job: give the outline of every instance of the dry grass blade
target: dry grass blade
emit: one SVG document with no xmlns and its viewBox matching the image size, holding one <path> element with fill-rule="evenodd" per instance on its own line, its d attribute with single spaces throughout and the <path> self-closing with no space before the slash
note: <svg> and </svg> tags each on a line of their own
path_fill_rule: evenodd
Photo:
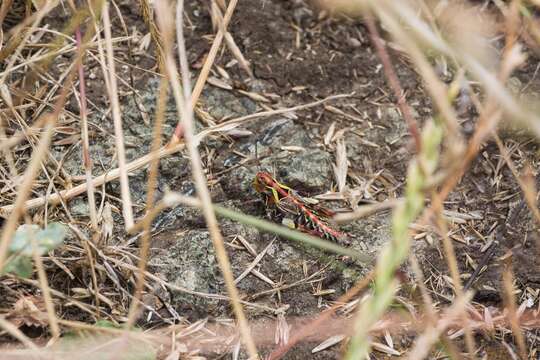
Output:
<svg viewBox="0 0 540 360">
<path fill-rule="evenodd" d="M 82 140 L 82 156 L 86 179 L 90 219 L 93 228 L 96 232 L 98 227 L 97 212 L 95 204 L 95 192 L 92 183 L 92 161 L 90 156 L 89 143 L 87 112 L 87 106 L 86 89 L 84 71 L 82 63 L 79 63 L 78 66 L 80 101 L 81 134 Z M 82 47 L 82 41 L 80 28 L 76 28 L 76 41 L 79 52 L 82 52 L 81 45 Z"/>
<path fill-rule="evenodd" d="M 378 55 L 382 62 L 386 77 L 393 91 L 403 115 L 404 119 L 408 125 L 409 131 L 415 142 L 416 149 L 417 153 L 421 151 L 421 144 L 420 133 L 417 122 L 413 117 L 411 108 L 410 107 L 405 99 L 405 95 L 399 81 L 391 62 L 390 57 L 383 44 L 379 34 L 378 30 L 372 17 L 368 15 L 365 20 L 369 30 L 371 39 L 375 46 Z"/>
<path fill-rule="evenodd" d="M 258 254 L 255 258 L 248 266 L 234 281 L 235 284 L 237 284 L 246 276 L 253 270 L 266 254 L 269 249 L 273 245 L 274 241 L 271 241 L 263 250 L 260 254 Z"/>
<path fill-rule="evenodd" d="M 49 321 L 49 325 L 54 339 L 58 339 L 61 335 L 60 330 L 57 319 L 54 306 L 51 295 L 50 289 L 48 283 L 46 274 L 41 256 L 38 254 L 36 241 L 32 236 L 31 238 L 32 250 L 33 254 L 33 258 L 37 269 L 39 282 L 41 289 L 43 293 L 43 297 L 45 301 L 46 310 Z"/>
<path fill-rule="evenodd" d="M 47 114 L 48 118 L 39 143 L 34 152 L 31 160 L 23 176 L 23 180 L 18 189 L 18 194 L 9 217 L 4 225 L 0 240 L 0 271 L 4 267 L 7 256 L 7 251 L 13 235 L 14 234 L 18 223 L 25 210 L 25 203 L 27 198 L 31 192 L 35 179 L 41 167 L 41 162 L 48 152 L 49 146 L 53 132 L 54 125 L 52 116 Z"/>
<path fill-rule="evenodd" d="M 326 98 L 309 103 L 288 108 L 284 108 L 280 109 L 263 111 L 229 120 L 211 127 L 205 129 L 196 134 L 195 139 L 197 143 L 201 142 L 204 138 L 213 133 L 224 132 L 233 129 L 246 122 L 259 118 L 272 116 L 289 113 L 296 111 L 318 106 L 330 101 L 350 97 L 354 94 L 339 94 L 326 97 Z"/>
<path fill-rule="evenodd" d="M 380 203 L 370 204 L 361 206 L 356 209 L 352 212 L 347 212 L 336 214 L 333 219 L 339 223 L 344 223 L 352 221 L 369 216 L 375 213 L 386 210 L 391 209 L 403 202 L 403 199 L 392 199 Z"/>
<path fill-rule="evenodd" d="M 147 184 L 147 203 L 146 208 L 149 213 L 154 206 L 155 189 L 157 181 L 159 161 L 158 152 L 161 145 L 162 127 L 165 114 L 169 83 L 165 76 L 161 81 L 156 112 L 156 116 L 153 133 L 152 149 L 151 154 L 154 154 L 150 161 L 150 165 L 149 178 Z M 135 291 L 134 298 L 131 305 L 126 326 L 128 329 L 132 326 L 136 318 L 139 300 L 144 286 L 145 280 L 144 273 L 145 273 L 149 252 L 151 231 L 150 226 L 150 222 L 146 222 L 143 230 L 139 264 L 138 276 Z"/>
<path fill-rule="evenodd" d="M 250 77 L 254 77 L 251 67 L 250 63 L 246 60 L 240 49 L 235 42 L 233 37 L 227 30 L 223 20 L 223 16 L 219 7 L 213 0 L 211 7 L 211 13 L 214 25 L 217 25 L 218 30 L 224 34 L 224 38 L 229 49 L 242 68 Z"/>
<path fill-rule="evenodd" d="M 324 341 L 315 347 L 311 350 L 312 353 L 316 353 L 326 349 L 339 343 L 345 339 L 347 337 L 344 335 L 334 335 Z"/>
<path fill-rule="evenodd" d="M 508 312 L 508 316 L 513 335 L 515 338 L 518 346 L 519 352 L 521 359 L 527 359 L 527 354 L 525 340 L 521 329 L 519 325 L 519 319 L 516 307 L 514 296 L 513 275 L 509 266 L 503 272 L 504 296 L 506 305 Z"/>
<path fill-rule="evenodd" d="M 207 56 L 196 83 L 193 89 L 190 102 L 192 109 L 194 109 L 202 92 L 207 79 L 220 47 L 224 37 L 223 31 L 226 31 L 228 25 L 231 19 L 237 4 L 238 0 L 231 0 L 228 6 L 221 26 L 215 38 L 211 48 Z M 180 135 L 182 130 L 180 121 L 179 121 L 174 134 L 171 140 L 171 144 L 175 144 L 179 141 L 181 137 Z"/>
<path fill-rule="evenodd" d="M 525 176 L 520 176 L 514 164 L 511 159 L 505 146 L 498 135 L 499 134 L 494 133 L 494 138 L 499 150 L 505 161 L 519 185 L 524 195 L 527 204 L 536 221 L 540 226 L 540 211 L 537 206 L 536 201 L 537 193 L 536 186 L 530 172 L 530 168 L 527 169 L 529 170 Z"/>
<path fill-rule="evenodd" d="M 436 217 L 436 222 L 439 233 L 443 240 L 443 246 L 447 262 L 454 287 L 455 294 L 458 301 L 462 302 L 465 296 L 460 276 L 455 250 L 453 246 L 452 241 L 448 235 L 449 233 L 446 221 L 443 217 L 442 211 L 443 209 L 443 205 L 440 197 L 434 192 L 432 196 L 432 207 Z M 468 324 L 467 314 L 463 313 L 462 318 L 464 325 L 466 346 L 470 356 L 474 358 L 475 356 L 475 348 L 476 348 L 472 332 Z"/>
<path fill-rule="evenodd" d="M 52 10 L 57 6 L 58 0 L 52 0 L 54 1 L 47 2 L 45 6 L 40 9 L 35 15 L 35 19 L 30 28 L 26 32 L 20 42 L 18 47 L 12 55 L 10 60 L 1 74 L 0 81 L 0 85 L 4 84 L 8 75 L 9 75 L 24 46 L 32 34 L 34 29 L 38 27 L 44 17 Z"/>
<path fill-rule="evenodd" d="M 55 193 L 47 197 L 41 197 L 29 200 L 23 206 L 25 210 L 33 209 L 48 204 L 56 204 L 60 203 L 61 199 L 67 200 L 84 193 L 87 191 L 87 184 L 83 183 L 72 188 Z M 95 188 L 113 180 L 120 178 L 120 168 L 115 168 L 102 175 L 93 178 L 92 183 Z M 126 165 L 126 171 L 129 173 L 148 165 L 155 155 L 153 154 L 147 154 L 127 164 Z M 185 144 L 177 144 L 176 146 L 168 148 L 161 148 L 159 151 L 157 156 L 160 158 L 174 154 L 185 148 Z M 0 208 L 0 215 L 6 216 L 15 210 L 15 205 L 7 205 Z"/>
<path fill-rule="evenodd" d="M 186 146 L 191 162 L 192 174 L 197 192 L 202 204 L 202 209 L 215 250 L 219 265 L 224 277 L 227 290 L 231 298 L 232 306 L 239 324 L 241 337 L 246 345 L 249 356 L 253 359 L 258 359 L 258 353 L 249 329 L 248 324 L 241 305 L 238 292 L 234 283 L 234 278 L 221 234 L 212 206 L 211 198 L 208 190 L 196 141 L 194 136 L 193 113 L 191 94 L 190 76 L 183 33 L 183 1 L 181 0 L 177 4 L 176 17 L 179 56 L 182 76 L 182 86 L 179 81 L 175 63 L 172 54 L 172 34 L 174 27 L 172 18 L 166 7 L 171 6 L 165 1 L 161 1 L 156 4 L 156 10 L 158 14 L 159 25 L 164 37 L 164 46 L 165 68 L 173 89 L 173 93 L 182 124 Z M 179 92 L 183 88 L 183 95 Z"/>
<path fill-rule="evenodd" d="M 251 69 L 250 63 L 246 60 L 231 34 L 229 32 L 225 32 L 224 34 L 224 38 L 229 48 L 234 56 L 238 61 L 240 65 L 249 76 L 253 78 L 254 77 L 253 72 Z"/>
<path fill-rule="evenodd" d="M 109 84 L 110 88 L 108 88 L 109 98 L 111 102 L 112 112 L 115 134 L 115 140 L 119 170 L 119 176 L 121 189 L 122 205 L 122 210 L 125 223 L 125 228 L 128 229 L 133 226 L 133 213 L 131 197 L 129 186 L 128 173 L 126 162 L 121 114 L 118 96 L 118 89 L 116 79 L 114 56 L 112 43 L 111 26 L 109 15 L 108 2 L 105 2 L 102 10 L 105 36 L 108 66 L 109 74 L 104 74 L 109 80 Z"/>
<path fill-rule="evenodd" d="M 345 141 L 342 137 L 337 141 L 336 150 L 336 164 L 333 166 L 337 184 L 338 186 L 338 192 L 343 193 L 346 187 L 346 183 L 348 170 L 348 166 L 347 151 Z"/>
<path fill-rule="evenodd" d="M 471 294 L 468 294 L 460 298 L 448 309 L 444 313 L 441 318 L 434 327 L 429 327 L 417 338 L 414 346 L 408 354 L 407 358 L 411 360 L 422 359 L 426 358 L 429 354 L 431 347 L 435 344 L 448 328 L 451 325 L 458 319 L 463 318 L 463 314 L 466 313 L 468 304 L 471 298 Z"/>
</svg>

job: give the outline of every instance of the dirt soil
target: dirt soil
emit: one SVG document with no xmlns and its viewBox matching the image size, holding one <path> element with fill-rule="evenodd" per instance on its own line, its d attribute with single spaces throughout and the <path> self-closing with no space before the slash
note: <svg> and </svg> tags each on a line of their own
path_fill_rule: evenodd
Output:
<svg viewBox="0 0 540 360">
<path fill-rule="evenodd" d="M 228 90 L 208 83 L 197 108 L 197 128 L 271 108 L 292 107 L 342 93 L 350 96 L 296 112 L 252 120 L 232 133 L 210 136 L 200 145 L 214 203 L 268 220 L 268 213 L 251 183 L 260 168 L 274 173 L 281 182 L 312 198 L 335 190 L 336 140 L 324 141 L 328 132 L 343 133 L 349 164 L 347 186 L 358 193 L 353 206 L 402 196 L 407 165 L 413 154 L 413 145 L 362 22 L 331 17 L 303 1 L 272 1 L 240 0 L 230 25 L 231 34 L 253 71 L 253 79 L 241 68 L 227 47 L 220 51 L 211 77 L 227 85 Z M 536 225 L 516 182 L 494 143 L 488 143 L 444 205 L 463 282 L 475 290 L 474 303 L 500 308 L 503 304 L 502 272 L 505 262 L 513 268 L 519 304 L 526 303 L 528 308 L 538 307 L 540 288 L 540 240 Z M 257 254 L 267 252 L 252 272 L 236 284 L 244 299 L 262 306 L 245 308 L 250 320 L 276 316 L 271 310 L 281 309 L 286 317 L 310 316 L 321 312 L 370 270 L 370 266 L 295 243 L 222 218 L 220 222 L 234 275 L 239 276 L 255 258 L 242 243 L 249 242 Z M 165 281 L 193 292 L 226 295 L 210 236 L 200 211 L 180 206 L 162 213 L 153 225 L 149 270 Z M 141 37 L 149 31 L 132 1 L 122 1 L 118 4 L 131 36 L 132 58 L 127 51 L 117 51 L 119 76 L 122 80 L 120 93 L 128 160 L 135 159 L 149 152 L 159 84 L 154 47 L 139 49 Z M 119 184 L 114 181 L 99 189 L 98 200 L 112 211 L 114 229 L 97 260 L 100 288 L 112 303 L 104 305 L 113 322 L 125 315 L 133 282 L 130 272 L 109 259 L 116 258 L 127 264 L 136 264 L 140 237 L 132 237 L 123 232 Z M 171 290 L 155 284 L 144 297 L 146 307 L 139 324 L 146 329 L 180 321 L 216 320 L 233 317 L 227 301 Z M 115 167 L 113 128 L 99 64 L 94 57 L 88 57 L 85 66 L 90 104 L 91 150 L 96 175 Z M 93 303 L 91 294 L 73 292 L 74 288 L 91 288 L 91 274 L 77 237 L 73 234 L 65 248 L 55 251 L 55 262 L 46 261 L 51 286 L 85 303 Z M 420 262 L 431 295 L 437 303 L 448 304 L 454 296 L 441 238 L 428 226 L 415 239 L 413 250 Z M 350 238 L 345 246 L 375 256 L 391 236 L 391 211 L 383 211 L 340 227 Z M 199 2 L 188 2 L 186 11 L 188 56 L 192 72 L 196 75 L 211 45 L 212 24 L 206 7 Z M 415 116 L 421 123 L 435 114 L 420 79 L 403 54 L 392 52 L 393 62 Z M 195 194 L 186 153 L 161 160 L 157 199 L 169 189 L 191 195 Z M 538 144 L 530 138 L 509 133 L 502 138 L 519 170 L 528 165 L 536 175 L 539 168 Z M 58 142 L 70 135 L 57 133 L 52 151 L 74 181 L 83 181 L 80 142 Z M 137 217 L 143 216 L 146 197 L 147 169 L 129 177 Z M 316 341 L 291 350 L 286 359 L 339 359 L 340 345 L 312 355 Z M 69 215 L 83 230 L 88 228 L 88 207 L 85 195 L 68 202 Z M 2 308 L 16 301 L 15 287 L 33 295 L 37 288 L 16 282 L 0 285 Z M 524 68 L 512 79 L 518 92 L 529 82 L 526 92 L 540 90 L 540 82 L 531 76 L 536 67 Z M 93 321 L 89 313 L 59 301 L 62 318 Z M 167 141 L 177 121 L 175 105 L 170 98 L 162 141 Z M 481 354 L 496 353 L 501 344 L 478 333 L 476 338 Z M 460 114 L 465 133 L 476 123 L 475 113 L 466 109 Z M 341 212 L 352 205 L 343 201 L 327 201 L 324 205 Z M 410 346 L 409 336 L 393 338 L 398 352 Z M 68 220 L 65 209 L 59 207 L 47 209 L 49 216 Z M 399 295 L 408 300 L 417 297 L 414 289 L 405 285 Z M 74 116 L 65 115 L 62 126 L 77 128 Z M 478 263 L 485 267 L 468 285 Z M 42 208 L 33 214 L 38 222 L 45 216 Z M 530 333 L 529 344 L 538 343 L 538 334 Z M 404 276 L 414 278 L 408 266 L 403 267 Z M 246 96 L 246 92 L 259 94 L 267 100 Z M 124 36 L 122 28 L 116 27 L 113 36 Z M 372 358 L 387 358 L 386 354 L 377 351 Z M 117 49 L 127 50 L 127 42 L 120 42 Z M 511 335 L 497 335 L 511 344 Z M 28 149 L 20 149 L 21 158 L 29 155 Z M 74 98 L 69 111 L 78 112 Z M 129 87 L 132 76 L 135 91 Z"/>
</svg>

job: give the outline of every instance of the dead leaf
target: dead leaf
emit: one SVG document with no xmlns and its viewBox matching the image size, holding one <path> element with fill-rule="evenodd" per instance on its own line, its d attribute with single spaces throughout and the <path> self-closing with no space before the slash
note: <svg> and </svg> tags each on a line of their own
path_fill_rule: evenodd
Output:
<svg viewBox="0 0 540 360">
<path fill-rule="evenodd" d="M 348 164 L 346 147 L 344 139 L 340 138 L 337 142 L 336 151 L 336 163 L 333 167 L 339 192 L 343 193 L 346 187 L 346 182 L 348 170 Z"/>
<path fill-rule="evenodd" d="M 13 307 L 13 310 L 7 314 L 6 319 L 10 321 L 15 327 L 20 327 L 24 325 L 38 327 L 48 327 L 48 317 L 46 311 L 45 302 L 42 297 L 30 295 L 31 296 L 25 296 L 16 301 Z"/>
<path fill-rule="evenodd" d="M 114 228 L 114 220 L 112 214 L 111 204 L 108 202 L 106 202 L 103 209 L 102 213 L 101 234 L 101 239 L 104 244 L 107 244 L 108 239 L 110 239 L 112 235 Z"/>
</svg>

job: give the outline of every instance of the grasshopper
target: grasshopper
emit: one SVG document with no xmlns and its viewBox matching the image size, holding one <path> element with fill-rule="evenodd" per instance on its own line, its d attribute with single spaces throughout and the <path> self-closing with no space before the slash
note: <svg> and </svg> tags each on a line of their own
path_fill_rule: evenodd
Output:
<svg viewBox="0 0 540 360">
<path fill-rule="evenodd" d="M 284 214 L 288 214 L 293 216 L 293 220 L 285 224 L 288 226 L 318 237 L 333 241 L 341 241 L 346 239 L 346 235 L 334 229 L 328 224 L 327 220 L 333 216 L 334 212 L 321 206 L 309 203 L 290 187 L 279 182 L 273 178 L 271 174 L 265 171 L 259 171 L 256 175 L 253 181 L 253 186 L 256 191 L 262 194 L 266 206 L 270 208 L 274 207 L 279 210 Z"/>
</svg>

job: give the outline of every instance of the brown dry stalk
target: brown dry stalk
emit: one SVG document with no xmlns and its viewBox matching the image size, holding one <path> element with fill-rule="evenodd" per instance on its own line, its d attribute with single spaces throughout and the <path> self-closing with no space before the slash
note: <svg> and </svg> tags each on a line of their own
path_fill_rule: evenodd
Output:
<svg viewBox="0 0 540 360">
<path fill-rule="evenodd" d="M 403 202 L 403 198 L 396 198 L 394 199 L 390 199 L 385 201 L 361 206 L 351 212 L 338 213 L 334 216 L 333 220 L 339 223 L 344 223 L 351 222 L 355 220 L 367 217 L 380 211 L 383 211 L 395 208 L 398 205 Z"/>
<path fill-rule="evenodd" d="M 94 288 L 94 298 L 96 309 L 95 315 L 97 319 L 101 319 L 101 315 L 99 311 L 100 303 L 100 295 L 99 288 L 97 280 L 96 268 L 93 254 L 92 250 L 88 244 L 89 243 L 88 239 L 84 238 L 82 245 L 85 251 L 88 258 L 88 262 L 90 265 L 90 269 L 92 281 L 92 284 Z M 71 229 L 76 228 L 79 236 L 82 232 L 77 228 L 74 225 L 70 224 Z M 97 243 L 99 234 L 95 233 L 96 238 L 94 239 L 94 243 Z"/>
<path fill-rule="evenodd" d="M 86 89 L 83 64 L 82 62 L 78 64 L 79 87 L 80 99 L 80 114 L 83 164 L 85 170 L 85 174 L 87 186 L 87 192 L 89 208 L 89 213 L 92 227 L 95 232 L 98 228 L 97 212 L 95 204 L 95 192 L 91 182 L 92 178 L 92 161 L 90 156 L 89 145 L 88 125 L 87 118 L 87 106 Z M 76 40 L 76 44 L 79 52 L 85 51 L 81 47 L 82 43 L 80 27 L 75 30 Z"/>
<path fill-rule="evenodd" d="M 149 28 L 152 39 L 156 45 L 156 50 L 158 66 L 161 69 L 163 65 L 163 51 L 162 40 L 156 25 L 153 19 L 152 12 L 149 2 L 149 0 L 140 0 L 140 7 L 143 19 L 146 24 Z"/>
<path fill-rule="evenodd" d="M 517 312 L 515 299 L 514 297 L 513 274 L 511 270 L 511 266 L 506 266 L 503 272 L 504 297 L 507 309 L 508 309 L 508 317 L 512 331 L 514 337 L 516 341 L 521 359 L 527 359 L 527 355 L 525 341 L 524 336 L 521 329 L 519 325 L 519 318 Z"/>
<path fill-rule="evenodd" d="M 425 56 L 423 52 L 416 42 L 404 31 L 402 25 L 394 18 L 393 9 L 388 9 L 389 5 L 387 1 L 381 1 L 379 5 L 374 7 L 373 10 L 383 20 L 385 25 L 400 44 L 404 46 L 407 52 L 411 57 L 415 66 L 425 81 L 426 88 L 438 110 L 444 119 L 450 142 L 457 150 L 461 150 L 461 145 L 462 141 L 459 133 L 457 116 L 448 98 L 447 89 L 435 72 L 432 65 Z M 394 7 L 394 3 L 390 6 Z"/>
<path fill-rule="evenodd" d="M 154 207 L 154 203 L 155 189 L 158 177 L 159 161 L 157 154 L 161 145 L 162 125 L 164 121 L 166 108 L 169 83 L 166 77 L 161 78 L 156 111 L 156 119 L 154 124 L 152 145 L 151 146 L 151 154 L 156 154 L 151 158 L 150 163 L 149 177 L 147 184 L 147 190 L 146 213 L 149 213 Z M 145 273 L 149 251 L 151 231 L 151 222 L 146 222 L 143 231 L 141 242 L 138 271 L 137 274 L 137 281 L 132 301 L 128 315 L 128 320 L 126 324 L 126 328 L 131 328 L 136 318 L 140 298 L 144 287 L 145 279 L 144 273 Z"/>
<path fill-rule="evenodd" d="M 55 120 L 54 115 L 46 115 L 48 118 L 39 143 L 32 155 L 32 157 L 22 178 L 23 180 L 18 189 L 17 195 L 11 212 L 4 225 L 0 240 L 0 270 L 4 268 L 4 263 L 7 257 L 7 253 L 12 237 L 15 232 L 19 221 L 25 210 L 25 201 L 32 192 L 31 190 L 34 184 L 34 180 L 38 174 L 41 167 L 41 162 L 48 152 L 48 148 L 53 134 Z"/>
<path fill-rule="evenodd" d="M 115 137 L 115 142 L 117 154 L 117 159 L 119 167 L 119 175 L 122 204 L 122 211 L 126 229 L 129 229 L 133 224 L 133 213 L 131 197 L 129 186 L 128 172 L 126 168 L 126 162 L 121 114 L 118 96 L 118 89 L 116 79 L 114 56 L 112 43 L 111 26 L 109 15 L 108 2 L 104 2 L 102 11 L 106 45 L 106 49 L 109 73 L 103 76 L 109 78 L 109 86 L 108 90 L 111 103 Z"/>
<path fill-rule="evenodd" d="M 5 0 L 0 6 L 0 27 L 1 29 L 4 20 L 11 6 L 13 0 Z"/>
<path fill-rule="evenodd" d="M 508 56 L 505 54 L 511 52 L 518 39 L 519 35 L 518 33 L 520 24 L 520 12 L 521 0 L 512 0 L 510 6 L 505 15 L 505 44 L 504 51 L 505 55 L 502 56 Z"/>
<path fill-rule="evenodd" d="M 418 336 L 420 337 L 424 336 L 433 329 L 432 328 L 437 326 L 437 313 L 433 301 L 425 284 L 425 278 L 415 255 L 412 252 L 409 257 L 411 267 L 416 279 L 416 283 L 420 290 L 421 296 L 422 296 L 423 306 L 426 322 L 423 333 Z M 445 332 L 441 332 L 437 337 L 441 342 L 445 349 L 451 359 L 457 359 L 460 357 L 455 345 Z M 415 358 L 409 355 L 410 360 Z"/>
<path fill-rule="evenodd" d="M 201 94 L 209 74 L 211 68 L 214 62 L 224 37 L 224 34 L 231 19 L 238 0 L 231 0 L 224 16 L 223 22 L 212 44 L 212 46 L 206 58 L 192 93 L 190 102 L 192 109 L 194 109 Z M 175 144 L 180 140 L 182 131 L 181 120 L 180 118 L 170 142 L 173 146 Z"/>
<path fill-rule="evenodd" d="M 439 320 L 431 326 L 427 326 L 426 331 L 417 337 L 415 344 L 408 354 L 407 358 L 411 360 L 418 360 L 423 359 L 429 355 L 429 352 L 432 347 L 452 324 L 455 323 L 456 319 L 462 319 L 467 317 L 467 307 L 471 298 L 470 293 L 468 296 L 462 297 L 453 302 L 452 306 L 446 310 Z"/>
<path fill-rule="evenodd" d="M 95 337 L 83 337 L 76 349 L 84 349 L 89 351 L 103 349 L 102 345 L 114 339 L 118 340 L 123 336 L 141 342 L 145 342 L 155 349 L 171 349 L 173 342 L 184 347 L 186 352 L 196 351 L 200 354 L 223 354 L 233 347 L 225 345 L 235 336 L 237 329 L 227 324 L 209 323 L 198 325 L 197 329 L 193 329 L 193 325 L 176 325 L 165 328 L 151 330 L 146 332 L 134 331 L 127 332 L 123 330 L 106 327 L 101 327 L 81 322 L 59 319 L 60 324 L 74 330 L 84 330 L 98 334 L 108 334 L 109 337 L 93 342 Z M 386 330 L 391 334 L 401 334 L 409 336 L 425 326 L 425 316 L 421 313 L 413 318 L 405 315 L 401 312 L 392 312 L 385 315 L 370 333 L 374 336 L 382 335 Z M 332 317 L 317 327 L 317 331 L 304 339 L 306 343 L 320 342 L 334 335 L 350 335 L 350 319 L 342 317 Z M 55 355 L 54 359 L 75 359 L 80 352 L 65 352 L 61 343 L 46 348 L 42 346 L 36 350 L 23 352 L 23 350 L 1 349 L 3 355 L 18 355 L 17 359 L 23 359 L 32 358 L 31 355 L 41 355 L 37 359 L 50 359 Z M 451 306 L 442 310 L 437 314 L 435 330 L 445 329 L 452 331 L 458 331 L 463 327 L 459 319 L 460 307 L 463 303 L 456 302 Z M 261 346 L 271 346 L 274 342 L 274 332 L 278 322 L 261 319 L 251 324 L 253 332 L 256 336 L 257 344 Z M 471 325 L 474 330 L 480 332 L 488 330 L 493 326 L 500 328 L 506 328 L 509 322 L 504 309 L 491 310 L 494 315 L 492 320 L 489 324 L 480 319 Z M 540 316 L 533 310 L 527 310 L 518 319 L 520 325 L 535 329 L 540 328 Z M 292 329 L 302 329 L 307 324 L 311 323 L 312 319 L 295 317 L 285 319 Z M 0 317 L 0 327 L 4 324 L 8 327 L 12 324 Z M 416 340 L 430 340 L 432 334 L 427 334 L 428 338 L 421 339 L 421 334 Z M 114 354 L 112 358 L 130 358 Z M 89 339 L 92 343 L 92 347 L 85 341 Z M 472 311 L 482 311 L 481 307 Z M 33 344 L 32 349 L 37 348 Z"/>
<path fill-rule="evenodd" d="M 416 283 L 420 290 L 425 311 L 427 320 L 428 319 L 432 324 L 436 321 L 435 317 L 436 313 L 433 301 L 424 282 L 425 278 L 417 259 L 413 252 L 409 256 L 409 260 L 411 267 L 412 271 L 416 278 Z"/>
<path fill-rule="evenodd" d="M 170 35 L 174 28 L 173 21 L 168 10 L 169 3 L 163 0 L 155 4 L 158 17 L 158 24 L 163 35 L 164 43 L 164 54 L 165 66 L 172 88 L 184 133 L 184 137 L 191 162 L 192 174 L 198 196 L 202 204 L 202 209 L 215 250 L 217 259 L 224 278 L 226 287 L 230 297 L 233 309 L 239 325 L 241 337 L 247 348 L 247 352 L 252 359 L 258 359 L 258 352 L 250 332 L 247 320 L 244 314 L 237 289 L 234 283 L 234 279 L 225 247 L 213 208 L 204 173 L 193 129 L 193 109 L 190 88 L 190 75 L 183 33 L 183 0 L 178 1 L 176 19 L 177 26 L 178 46 L 182 78 L 182 87 L 178 78 L 178 74 L 172 52 L 172 40 Z M 183 95 L 179 90 L 183 89 Z"/>
<path fill-rule="evenodd" d="M 404 92 L 400 84 L 399 78 L 396 74 L 389 55 L 382 41 L 378 29 L 371 15 L 364 16 L 370 35 L 371 39 L 376 49 L 378 56 L 382 63 L 384 72 L 389 85 L 393 92 L 396 98 L 404 119 L 409 129 L 409 132 L 414 139 L 417 153 L 421 153 L 421 144 L 420 133 L 417 122 L 413 117 L 411 109 L 406 100 Z"/>
<path fill-rule="evenodd" d="M 442 212 L 444 208 L 443 205 L 442 200 L 433 190 L 432 195 L 432 208 L 436 218 L 436 224 L 443 241 L 443 246 L 446 257 L 447 263 L 449 267 L 454 289 L 458 302 L 463 302 L 466 295 L 464 293 L 455 252 L 452 242 L 448 235 L 448 228 Z M 474 359 L 476 346 L 474 340 L 469 324 L 467 314 L 462 312 L 462 317 L 465 334 L 465 340 L 469 356 Z"/>
<path fill-rule="evenodd" d="M 322 324 L 328 321 L 335 313 L 338 308 L 344 303 L 349 301 L 367 286 L 374 276 L 374 272 L 373 270 L 360 280 L 350 289 L 336 301 L 335 305 L 324 311 L 316 318 L 295 331 L 293 336 L 289 340 L 288 342 L 273 350 L 268 357 L 268 360 L 276 360 L 281 358 L 293 347 L 305 338 L 319 331 Z"/>
<path fill-rule="evenodd" d="M 466 151 L 460 160 L 459 167 L 450 176 L 445 182 L 437 195 L 444 201 L 462 178 L 470 164 L 475 158 L 485 139 L 502 117 L 502 111 L 498 109 L 496 104 L 494 102 L 488 104 L 485 110 L 481 111 L 476 130 L 468 144 Z"/>
<path fill-rule="evenodd" d="M 49 322 L 51 333 L 54 339 L 58 339 L 61 335 L 57 317 L 55 311 L 54 304 L 52 300 L 50 289 L 48 283 L 46 272 L 44 268 L 43 261 L 41 257 L 37 251 L 37 245 L 35 240 L 31 234 L 32 255 L 38 274 L 38 279 L 40 287 L 42 292 L 46 310 Z M 30 224 L 30 219 L 27 219 L 27 223 Z"/>
<path fill-rule="evenodd" d="M 518 183 L 522 191 L 527 204 L 536 221 L 540 226 L 540 211 L 536 203 L 536 197 L 537 195 L 534 182 L 530 182 L 530 185 L 523 180 L 515 166 L 505 146 L 496 132 L 493 132 L 493 136 L 501 154 L 511 172 Z"/>
<path fill-rule="evenodd" d="M 49 204 L 55 205 L 60 203 L 61 199 L 68 200 L 86 192 L 87 186 L 85 182 L 70 189 L 61 191 L 46 197 L 44 196 L 27 201 L 24 205 L 25 210 L 36 208 Z M 118 168 L 115 168 L 102 175 L 95 177 L 92 182 L 95 188 L 119 177 L 120 172 Z M 154 155 L 150 153 L 126 164 L 126 170 L 128 173 L 145 166 L 149 164 Z M 169 148 L 161 148 L 158 153 L 158 157 L 160 158 L 171 155 L 185 148 L 184 144 L 177 144 L 176 146 Z M 7 215 L 13 211 L 16 205 L 8 205 L 0 208 L 0 215 Z"/>
<path fill-rule="evenodd" d="M 220 9 L 215 2 L 212 2 L 211 9 L 213 19 L 216 23 L 213 25 L 217 25 L 218 29 L 224 34 L 224 38 L 226 45 L 229 49 L 234 57 L 238 62 L 239 65 L 252 79 L 254 76 L 249 63 L 240 50 L 231 34 L 224 28 L 223 23 L 223 15 Z"/>
<path fill-rule="evenodd" d="M 27 28 L 19 44 L 12 55 L 10 60 L 1 74 L 0 79 L 0 85 L 4 84 L 7 77 L 10 73 L 24 46 L 33 33 L 35 28 L 39 25 L 41 21 L 50 11 L 55 8 L 59 0 L 54 0 L 46 3 L 46 5 L 36 12 L 34 21 L 28 30 Z M 7 54 L 4 55 L 7 56 Z"/>
</svg>

